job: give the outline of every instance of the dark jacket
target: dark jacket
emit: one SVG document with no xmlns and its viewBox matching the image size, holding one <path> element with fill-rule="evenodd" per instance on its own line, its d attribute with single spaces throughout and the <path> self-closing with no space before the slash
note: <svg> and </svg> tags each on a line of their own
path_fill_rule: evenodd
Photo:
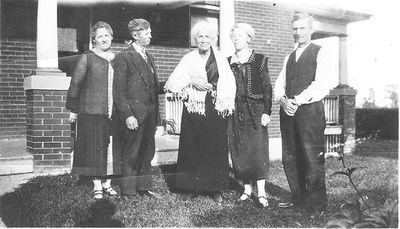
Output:
<svg viewBox="0 0 400 229">
<path fill-rule="evenodd" d="M 264 113 L 269 115 L 271 114 L 272 98 L 272 88 L 267 65 L 268 63 L 268 58 L 261 54 L 256 53 L 253 51 L 247 63 L 245 63 L 240 65 L 235 63 L 230 65 L 235 77 L 239 77 L 239 71 L 243 72 L 246 76 L 247 80 L 246 85 L 245 95 L 240 94 L 240 90 L 237 90 L 236 95 L 236 102 L 244 102 L 249 104 L 249 108 L 255 116 L 254 118 L 260 116 Z M 242 87 L 242 85 L 238 85 L 238 79 L 236 79 L 237 87 Z M 229 64 L 231 60 L 231 57 L 228 58 Z M 259 109 L 260 106 L 263 109 Z"/>
<path fill-rule="evenodd" d="M 158 98 L 158 94 L 162 92 L 163 88 L 159 84 L 153 57 L 147 53 L 149 65 L 134 48 L 132 45 L 129 48 L 119 53 L 113 61 L 114 71 L 114 102 L 116 106 L 118 115 L 121 121 L 125 121 L 128 117 L 133 116 L 138 119 L 138 124 L 142 123 L 145 117 L 148 105 L 156 105 L 156 112 L 158 112 L 158 107 L 159 103 Z"/>
<path fill-rule="evenodd" d="M 71 81 L 67 96 L 66 108 L 75 113 L 81 113 L 101 115 L 108 115 L 108 72 L 109 62 L 90 51 L 81 56 L 72 75 Z"/>
<path fill-rule="evenodd" d="M 294 51 L 289 57 L 286 68 L 286 84 L 285 93 L 289 98 L 293 98 L 294 96 L 299 94 L 307 88 L 315 79 L 316 70 L 317 66 L 317 57 L 321 46 L 311 43 L 303 52 L 296 63 L 296 52 Z"/>
</svg>

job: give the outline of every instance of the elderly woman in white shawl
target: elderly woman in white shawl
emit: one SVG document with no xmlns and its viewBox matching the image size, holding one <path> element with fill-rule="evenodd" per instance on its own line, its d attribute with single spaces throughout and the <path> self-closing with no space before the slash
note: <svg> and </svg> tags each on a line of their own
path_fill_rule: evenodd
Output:
<svg viewBox="0 0 400 229">
<path fill-rule="evenodd" d="M 191 35 L 198 47 L 184 56 L 169 78 L 165 86 L 165 90 L 175 93 L 182 93 L 184 105 L 181 128 L 177 168 L 176 187 L 177 189 L 210 195 L 218 203 L 222 201 L 222 191 L 228 188 L 228 172 L 229 168 L 227 146 L 227 125 L 225 117 L 231 114 L 234 109 L 236 88 L 235 80 L 227 60 L 215 47 L 217 40 L 217 28 L 207 22 L 199 22 L 192 28 Z"/>
</svg>

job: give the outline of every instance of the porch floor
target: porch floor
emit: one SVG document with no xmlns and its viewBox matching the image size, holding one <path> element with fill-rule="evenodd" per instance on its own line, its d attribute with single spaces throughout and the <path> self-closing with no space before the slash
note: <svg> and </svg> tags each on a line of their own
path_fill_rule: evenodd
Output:
<svg viewBox="0 0 400 229">
<path fill-rule="evenodd" d="M 0 175 L 13 174 L 25 173 L 29 173 L 33 172 L 33 156 L 26 152 L 26 139 L 14 139 L 12 140 L 6 140 L 0 141 Z"/>
</svg>

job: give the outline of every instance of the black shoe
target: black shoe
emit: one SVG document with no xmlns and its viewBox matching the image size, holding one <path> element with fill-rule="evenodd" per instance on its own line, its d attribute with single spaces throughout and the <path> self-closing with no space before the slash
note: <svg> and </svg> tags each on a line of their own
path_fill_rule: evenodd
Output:
<svg viewBox="0 0 400 229">
<path fill-rule="evenodd" d="M 160 194 L 157 193 L 153 191 L 149 191 L 149 190 L 147 191 L 138 191 L 139 194 L 143 196 L 148 196 L 154 198 L 161 198 Z"/>
<path fill-rule="evenodd" d="M 283 208 L 289 208 L 294 207 L 294 203 L 292 202 L 280 202 L 282 203 L 278 203 L 278 207 Z"/>
</svg>

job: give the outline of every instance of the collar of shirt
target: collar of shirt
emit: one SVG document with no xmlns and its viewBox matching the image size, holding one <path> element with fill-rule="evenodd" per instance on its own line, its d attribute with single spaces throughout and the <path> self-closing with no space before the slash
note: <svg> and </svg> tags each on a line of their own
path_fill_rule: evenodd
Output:
<svg viewBox="0 0 400 229">
<path fill-rule="evenodd" d="M 238 56 L 236 52 L 233 56 L 232 56 L 230 64 L 236 63 L 238 64 L 242 64 L 248 62 L 249 59 L 252 53 L 252 49 L 248 49 L 248 50 L 243 56 L 239 57 Z"/>
<path fill-rule="evenodd" d="M 297 47 L 296 51 L 295 49 L 296 55 L 296 62 L 297 62 L 299 58 L 304 51 L 311 43 L 310 41 L 308 44 L 302 47 Z"/>
<path fill-rule="evenodd" d="M 134 42 L 133 41 L 132 45 L 135 49 L 143 58 L 144 59 L 146 60 L 147 56 L 146 53 L 146 49 L 143 47 L 139 45 Z"/>
</svg>

